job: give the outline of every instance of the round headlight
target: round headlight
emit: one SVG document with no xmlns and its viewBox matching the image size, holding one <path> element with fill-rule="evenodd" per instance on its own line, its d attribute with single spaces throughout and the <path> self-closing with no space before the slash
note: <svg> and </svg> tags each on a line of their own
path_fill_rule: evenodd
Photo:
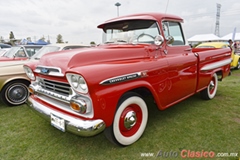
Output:
<svg viewBox="0 0 240 160">
<path fill-rule="evenodd" d="M 79 79 L 79 83 L 82 90 L 87 90 L 87 85 L 84 79 L 82 77 Z"/>
<path fill-rule="evenodd" d="M 84 78 L 80 75 L 71 73 L 67 73 L 66 76 L 69 83 L 73 89 L 77 91 L 77 92 L 86 93 L 88 92 L 88 87 L 86 82 Z"/>
<path fill-rule="evenodd" d="M 74 88 L 77 89 L 79 85 L 79 76 L 73 75 L 71 75 L 71 83 Z"/>
<path fill-rule="evenodd" d="M 30 77 L 31 80 L 35 80 L 35 76 L 32 70 L 30 70 L 32 69 L 26 66 L 25 66 L 23 67 L 25 72 L 29 79 Z"/>
</svg>

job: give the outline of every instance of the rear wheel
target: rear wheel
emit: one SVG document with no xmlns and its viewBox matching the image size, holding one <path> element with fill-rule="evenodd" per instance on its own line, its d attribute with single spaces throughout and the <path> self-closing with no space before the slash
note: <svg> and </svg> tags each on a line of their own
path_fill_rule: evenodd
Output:
<svg viewBox="0 0 240 160">
<path fill-rule="evenodd" d="M 9 83 L 4 86 L 1 92 L 1 98 L 4 103 L 9 106 L 14 106 L 24 104 L 27 99 L 29 95 L 28 88 L 29 83 L 22 81 L 14 81 Z"/>
<path fill-rule="evenodd" d="M 216 73 L 214 73 L 207 88 L 200 92 L 202 98 L 208 100 L 213 99 L 215 96 L 217 91 L 218 83 L 218 78 Z"/>
<path fill-rule="evenodd" d="M 135 93 L 129 92 L 122 97 L 119 102 L 117 108 L 114 119 L 113 124 L 104 131 L 106 137 L 112 142 L 118 145 L 120 145 L 125 146 L 130 145 L 137 141 L 142 135 L 144 131 L 147 124 L 148 116 L 148 111 L 147 106 L 145 102 L 139 95 Z"/>
</svg>

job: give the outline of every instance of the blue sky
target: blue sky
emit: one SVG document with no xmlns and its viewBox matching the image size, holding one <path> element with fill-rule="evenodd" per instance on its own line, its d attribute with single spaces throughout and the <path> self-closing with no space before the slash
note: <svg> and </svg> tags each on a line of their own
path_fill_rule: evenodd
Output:
<svg viewBox="0 0 240 160">
<path fill-rule="evenodd" d="M 101 41 L 102 30 L 97 29 L 97 25 L 107 20 L 117 16 L 117 8 L 114 4 L 118 2 L 122 5 L 119 8 L 119 16 L 124 15 L 145 12 L 166 12 L 170 14 L 176 14 L 184 19 L 184 26 L 183 24 L 187 39 L 197 34 L 205 34 L 214 33 L 215 29 L 216 15 L 217 10 L 216 3 L 221 4 L 220 23 L 219 31 L 220 37 L 233 32 L 235 26 L 240 33 L 240 4 L 239 0 L 181 0 L 120 0 L 116 1 L 108 0 L 93 0 L 89 1 L 77 0 L 43 0 L 39 1 L 33 0 L 12 0 L 8 1 L 4 0 L 0 0 L 0 26 L 0 34 L 4 39 L 8 39 L 10 31 L 13 31 L 15 38 L 24 38 L 31 37 L 32 41 L 37 40 L 43 36 L 47 39 L 50 39 L 51 43 L 55 43 L 57 35 L 61 34 L 64 41 L 68 41 L 70 43 L 78 43 L 89 44 L 92 40 L 99 44 Z"/>
</svg>

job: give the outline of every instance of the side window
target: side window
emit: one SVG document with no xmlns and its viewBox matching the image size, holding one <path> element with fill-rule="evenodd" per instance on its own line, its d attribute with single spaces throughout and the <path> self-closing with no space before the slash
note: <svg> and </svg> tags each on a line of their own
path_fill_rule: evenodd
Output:
<svg viewBox="0 0 240 160">
<path fill-rule="evenodd" d="M 25 48 L 27 52 L 29 57 L 31 57 L 41 48 Z"/>
<path fill-rule="evenodd" d="M 179 22 L 175 22 L 165 21 L 161 24 L 163 25 L 164 37 L 167 38 L 168 36 L 172 36 L 174 40 L 172 44 L 173 46 L 180 45 L 185 45 L 185 41 L 182 30 L 181 26 Z"/>
<path fill-rule="evenodd" d="M 21 47 L 17 52 L 15 55 L 17 57 L 27 57 L 27 56 L 23 48 Z"/>
</svg>

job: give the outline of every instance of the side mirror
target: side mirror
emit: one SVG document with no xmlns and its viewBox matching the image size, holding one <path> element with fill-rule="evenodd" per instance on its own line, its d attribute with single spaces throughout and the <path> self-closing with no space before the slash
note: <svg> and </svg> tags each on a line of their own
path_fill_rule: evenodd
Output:
<svg viewBox="0 0 240 160">
<path fill-rule="evenodd" d="M 164 40 L 163 36 L 159 35 L 157 35 L 154 40 L 154 44 L 160 46 L 164 41 Z"/>
<path fill-rule="evenodd" d="M 173 36 L 169 36 L 165 39 L 167 40 L 167 44 L 171 44 L 175 41 L 174 40 Z"/>
</svg>

